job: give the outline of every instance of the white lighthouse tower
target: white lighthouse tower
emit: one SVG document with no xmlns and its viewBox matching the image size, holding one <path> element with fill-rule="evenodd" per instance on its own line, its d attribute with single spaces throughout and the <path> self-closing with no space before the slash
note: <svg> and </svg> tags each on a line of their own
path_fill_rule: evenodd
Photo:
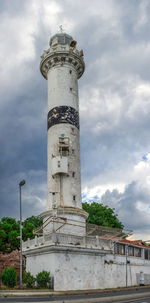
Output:
<svg viewBox="0 0 150 303">
<path fill-rule="evenodd" d="M 44 78 L 48 80 L 48 114 L 47 119 L 48 141 L 48 210 L 41 214 L 43 221 L 43 232 L 46 233 L 58 231 L 65 233 L 84 235 L 85 233 L 85 221 L 87 214 L 82 210 L 81 199 L 80 163 L 79 123 L 79 109 L 78 86 L 78 80 L 83 74 L 85 66 L 83 59 L 83 51 L 78 51 L 76 47 L 77 42 L 68 34 L 62 32 L 53 36 L 50 41 L 50 48 L 44 52 L 41 58 L 40 70 Z"/>
<path fill-rule="evenodd" d="M 117 257 L 119 244 L 126 251 L 126 244 L 121 242 L 116 238 L 116 244 L 114 238 L 109 239 L 103 235 L 103 230 L 92 224 L 86 224 L 87 213 L 82 209 L 81 198 L 80 163 L 79 120 L 78 79 L 82 76 L 85 67 L 83 59 L 83 51 L 78 51 L 76 47 L 76 43 L 71 36 L 64 33 L 58 33 L 51 38 L 50 43 L 50 48 L 44 52 L 41 58 L 40 71 L 48 83 L 48 114 L 47 118 L 48 140 L 48 204 L 47 209 L 41 215 L 44 224 L 34 232 L 39 234 L 33 239 L 29 239 L 23 243 L 23 254 L 26 258 L 26 271 L 31 273 L 34 276 L 43 271 L 49 271 L 52 278 L 52 286 L 55 291 L 82 290 L 119 287 L 126 286 L 127 268 L 126 256 L 121 254 Z M 134 274 L 129 285 L 136 285 L 139 271 L 145 271 L 147 276 L 149 274 L 147 264 L 144 259 L 145 269 L 142 264 L 142 260 L 130 260 L 134 268 Z M 121 231 L 117 229 L 116 236 Z"/>
</svg>

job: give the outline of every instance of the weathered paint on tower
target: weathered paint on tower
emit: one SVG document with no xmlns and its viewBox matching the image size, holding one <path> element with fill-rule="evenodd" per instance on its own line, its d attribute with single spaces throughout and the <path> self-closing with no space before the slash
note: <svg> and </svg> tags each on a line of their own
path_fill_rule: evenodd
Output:
<svg viewBox="0 0 150 303">
<path fill-rule="evenodd" d="M 66 218 L 66 220 L 73 220 L 77 222 L 73 225 L 79 225 L 79 221 L 85 222 L 86 213 L 82 210 L 81 199 L 80 161 L 79 125 L 79 109 L 78 86 L 78 79 L 82 76 L 85 67 L 83 59 L 83 51 L 78 51 L 76 47 L 76 41 L 74 41 L 72 37 L 64 33 L 60 33 L 53 36 L 50 41 L 50 47 L 41 57 L 41 62 L 40 69 L 42 74 L 48 81 L 48 120 L 47 120 L 48 136 L 48 211 L 43 213 L 43 219 L 44 221 L 48 220 L 48 216 L 53 217 L 54 215 L 58 217 L 62 216 Z M 45 231 L 50 230 L 50 232 L 52 227 L 48 224 Z M 68 228 L 65 225 L 64 231 L 68 232 Z"/>
</svg>

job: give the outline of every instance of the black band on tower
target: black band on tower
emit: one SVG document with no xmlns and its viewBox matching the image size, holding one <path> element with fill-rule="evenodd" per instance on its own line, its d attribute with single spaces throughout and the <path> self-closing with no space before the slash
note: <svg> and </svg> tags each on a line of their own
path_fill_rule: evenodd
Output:
<svg viewBox="0 0 150 303">
<path fill-rule="evenodd" d="M 69 106 L 58 106 L 60 107 L 55 107 L 51 110 L 48 113 L 48 121 L 47 125 L 48 129 L 52 126 L 61 123 L 68 123 L 72 125 L 77 127 L 79 130 L 79 114 L 77 110 Z"/>
</svg>

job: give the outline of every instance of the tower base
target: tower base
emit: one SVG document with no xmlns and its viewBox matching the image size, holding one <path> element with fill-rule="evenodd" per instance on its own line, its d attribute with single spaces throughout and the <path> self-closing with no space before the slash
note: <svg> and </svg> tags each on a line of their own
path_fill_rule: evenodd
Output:
<svg viewBox="0 0 150 303">
<path fill-rule="evenodd" d="M 88 215 L 83 209 L 70 207 L 66 207 L 62 208 L 60 207 L 55 209 L 44 212 L 39 216 L 43 219 L 43 234 L 46 234 L 56 232 L 75 235 L 84 236 L 86 235 L 86 219 Z"/>
<path fill-rule="evenodd" d="M 57 233 L 47 235 L 43 235 L 43 237 L 36 238 L 23 243 L 23 253 L 26 257 L 26 271 L 30 273 L 35 276 L 40 272 L 44 270 L 49 271 L 53 279 L 54 290 L 60 291 L 69 290 L 75 290 L 103 288 L 105 286 L 103 282 L 102 272 L 104 263 L 104 258 L 107 253 L 112 254 L 112 243 L 107 240 L 101 240 L 96 237 L 85 237 L 72 235 L 68 235 Z"/>
<path fill-rule="evenodd" d="M 53 233 L 36 238 L 23 243 L 23 253 L 26 257 L 26 271 L 35 276 L 40 272 L 44 270 L 49 271 L 53 280 L 54 290 L 58 291 L 75 290 L 98 289 L 113 288 L 129 286 L 140 285 L 141 281 L 141 271 L 143 274 L 144 280 L 144 284 L 150 284 L 150 261 L 137 257 L 128 257 L 129 264 L 127 264 L 126 255 L 116 255 L 114 252 L 114 244 L 112 240 L 104 239 L 98 236 L 93 237 L 85 236 L 85 237 L 73 235 L 67 235 L 59 233 Z"/>
</svg>

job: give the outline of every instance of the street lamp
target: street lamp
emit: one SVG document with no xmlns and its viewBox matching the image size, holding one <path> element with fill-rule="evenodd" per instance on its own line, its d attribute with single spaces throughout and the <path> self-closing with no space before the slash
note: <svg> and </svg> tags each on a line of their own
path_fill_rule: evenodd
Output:
<svg viewBox="0 0 150 303">
<path fill-rule="evenodd" d="M 24 180 L 22 180 L 19 184 L 19 196 L 20 200 L 19 198 L 20 202 L 20 288 L 22 288 L 22 205 L 21 201 L 22 203 L 21 198 L 22 198 L 21 195 L 21 187 L 25 185 L 26 181 Z"/>
</svg>

